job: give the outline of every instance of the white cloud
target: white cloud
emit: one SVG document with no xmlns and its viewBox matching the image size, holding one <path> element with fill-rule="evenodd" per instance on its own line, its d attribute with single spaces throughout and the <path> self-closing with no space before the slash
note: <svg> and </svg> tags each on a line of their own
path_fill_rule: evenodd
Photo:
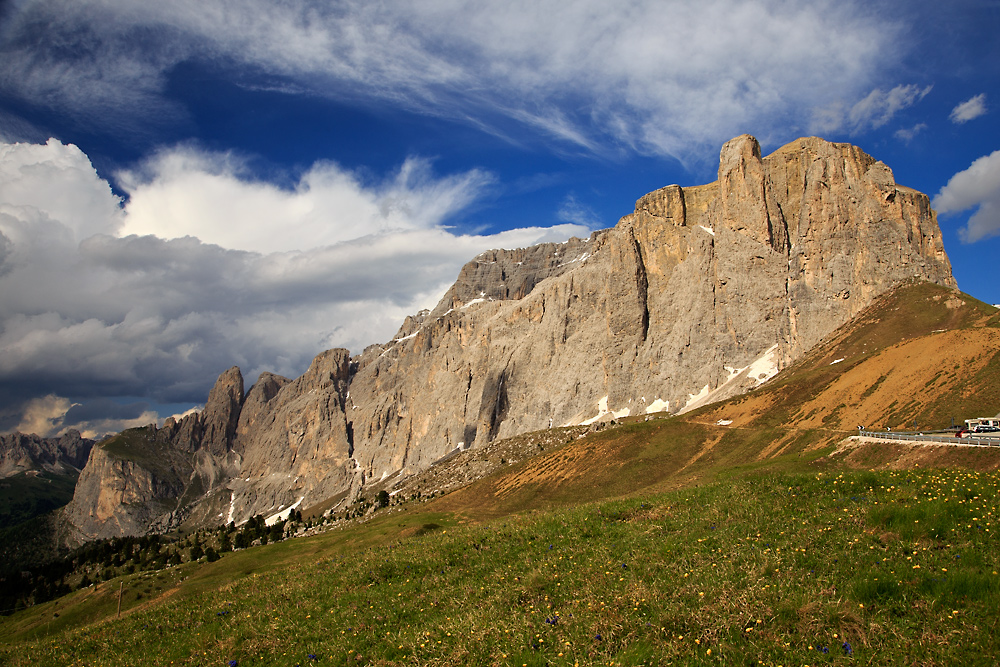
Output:
<svg viewBox="0 0 1000 667">
<path fill-rule="evenodd" d="M 231 365 L 240 365 L 250 382 L 263 370 L 296 377 L 319 351 L 336 345 L 358 351 L 368 344 L 390 339 L 405 316 L 435 303 L 467 260 L 488 248 L 521 246 L 590 233 L 588 228 L 570 224 L 511 230 L 491 235 L 459 235 L 445 227 L 448 216 L 469 205 L 491 180 L 480 171 L 436 178 L 425 161 L 411 160 L 382 182 L 365 184 L 333 164 L 314 165 L 292 191 L 241 178 L 239 166 L 224 156 L 182 150 L 162 153 L 145 173 L 128 182 L 131 198 L 125 210 L 77 147 L 52 141 L 45 145 L 0 144 L 0 300 L 0 412 L 11 426 L 10 407 L 34 396 L 142 396 L 165 403 L 203 401 L 217 374 Z M 194 216 L 214 245 L 192 236 L 200 227 L 183 227 L 183 215 Z M 89 416 L 87 424 L 100 424 L 100 416 Z"/>
<path fill-rule="evenodd" d="M 478 170 L 443 178 L 434 178 L 429 161 L 410 157 L 393 177 L 373 186 L 362 185 L 357 176 L 332 163 L 317 163 L 302 176 L 292 190 L 284 190 L 270 183 L 252 180 L 240 160 L 231 155 L 209 153 L 186 147 L 162 152 L 147 162 L 139 172 L 119 173 L 118 180 L 129 196 L 122 234 L 153 235 L 166 239 L 192 236 L 227 248 L 266 252 L 301 250 L 329 245 L 373 234 L 435 228 L 451 215 L 471 204 L 493 180 L 492 175 Z"/>
<path fill-rule="evenodd" d="M 913 139 L 918 134 L 928 128 L 927 123 L 919 123 L 910 128 L 904 128 L 897 130 L 894 134 L 897 138 L 907 143 Z"/>
<path fill-rule="evenodd" d="M 162 3 L 128 0 L 80 3 L 45 0 L 28 4 L 12 15 L 0 63 L 0 85 L 23 99 L 76 114 L 84 122 L 125 129 L 183 120 L 184 112 L 163 96 L 169 72 L 185 61 L 230 68 L 225 76 L 247 86 L 259 85 L 261 75 L 273 86 L 350 101 L 383 103 L 470 122 L 503 135 L 523 123 L 559 140 L 592 151 L 608 145 L 679 157 L 752 128 L 759 136 L 801 134 L 811 110 L 860 99 L 900 57 L 901 25 L 868 3 L 823 1 L 798 4 L 778 0 L 736 1 L 632 0 L 626 3 L 601 0 L 482 3 L 465 0 L 433 0 L 417 3 L 380 3 L 352 0 L 329 5 L 306 0 L 223 2 L 219 0 L 178 0 Z M 852 110 L 857 123 L 881 121 L 910 89 L 903 85 Z"/>
<path fill-rule="evenodd" d="M 960 238 L 966 243 L 972 243 L 990 237 L 1000 235 L 1000 149 L 988 155 L 975 160 L 969 168 L 954 175 L 933 199 L 932 204 L 939 214 L 955 213 L 978 207 L 975 213 L 970 217 L 966 226 L 959 231 Z"/>
<path fill-rule="evenodd" d="M 931 91 L 932 85 L 922 88 L 911 84 L 897 86 L 887 91 L 875 88 L 845 111 L 842 105 L 837 103 L 824 108 L 818 108 L 813 125 L 822 131 L 836 131 L 845 129 L 855 135 L 873 129 L 877 129 L 887 124 L 898 112 L 915 104 L 924 98 Z"/>
<path fill-rule="evenodd" d="M 954 123 L 961 124 L 985 114 L 987 111 L 985 104 L 985 93 L 973 97 L 966 101 L 956 106 L 952 111 L 949 117 Z"/>
<path fill-rule="evenodd" d="M 69 400 L 52 394 L 28 401 L 22 413 L 21 420 L 15 429 L 23 433 L 33 433 L 45 437 L 52 436 L 59 432 L 63 418 L 72 405 Z"/>
</svg>

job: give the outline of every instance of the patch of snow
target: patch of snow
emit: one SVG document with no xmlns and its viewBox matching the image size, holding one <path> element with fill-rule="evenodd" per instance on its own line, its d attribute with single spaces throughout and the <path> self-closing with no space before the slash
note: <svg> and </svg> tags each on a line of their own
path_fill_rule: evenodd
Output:
<svg viewBox="0 0 1000 667">
<path fill-rule="evenodd" d="M 846 359 L 842 358 L 840 358 L 831 362 L 829 365 L 834 365 L 842 362 Z"/>
<path fill-rule="evenodd" d="M 708 233 L 713 236 L 715 236 L 715 233 L 713 228 L 707 227 L 703 225 L 699 225 L 699 227 Z"/>
<path fill-rule="evenodd" d="M 580 425 L 590 425 L 598 421 L 606 415 L 610 414 L 616 419 L 629 416 L 631 411 L 629 407 L 614 411 L 609 410 L 608 405 L 608 396 L 603 396 L 598 403 L 598 414 L 591 418 L 580 422 Z"/>
<path fill-rule="evenodd" d="M 297 509 L 304 499 L 303 495 L 291 506 L 270 516 L 265 519 L 265 525 L 269 526 L 273 525 L 279 521 L 283 521 L 287 519 L 290 514 L 293 510 Z"/>
<path fill-rule="evenodd" d="M 232 523 L 234 519 L 235 499 L 235 493 L 231 493 L 231 500 L 229 509 L 228 516 L 225 523 L 227 524 Z"/>
<path fill-rule="evenodd" d="M 419 330 L 416 331 L 408 335 L 401 338 L 395 339 L 389 342 L 396 343 L 401 342 L 415 337 L 419 331 Z"/>
<path fill-rule="evenodd" d="M 391 473 L 387 470 L 386 470 L 384 471 L 383 471 L 382 475 L 379 481 L 383 481 L 388 477 L 389 477 Z"/>
<path fill-rule="evenodd" d="M 755 383 L 755 387 L 763 384 L 778 374 L 779 368 L 778 343 L 767 350 L 757 359 L 748 366 L 734 373 L 737 369 L 724 367 L 729 374 L 729 378 L 714 390 L 709 391 L 707 384 L 697 395 L 689 394 L 690 399 L 678 414 L 684 413 L 712 402 L 715 398 L 723 393 L 723 389 L 731 382 L 742 376 L 745 372 L 747 378 L 752 379 Z"/>
<path fill-rule="evenodd" d="M 575 259 L 557 265 L 557 269 L 558 268 L 577 262 L 584 263 L 592 255 L 589 253 L 584 253 L 583 255 Z"/>
<path fill-rule="evenodd" d="M 771 347 L 748 367 L 748 376 L 756 381 L 756 385 L 760 386 L 775 376 L 779 370 L 779 365 L 776 355 L 779 345 L 776 344 Z"/>
<path fill-rule="evenodd" d="M 476 298 L 466 303 L 459 308 L 464 309 L 475 304 L 481 303 L 487 300 L 484 298 Z"/>
<path fill-rule="evenodd" d="M 724 366 L 724 368 L 727 372 L 729 374 L 727 378 L 726 383 L 727 383 L 744 371 L 748 367 L 738 368 Z"/>
<path fill-rule="evenodd" d="M 669 401 L 665 401 L 661 399 L 657 398 L 645 408 L 645 413 L 649 414 L 669 411 Z"/>
<path fill-rule="evenodd" d="M 732 420 L 721 419 L 716 422 L 716 425 L 725 426 L 731 425 L 734 421 Z"/>
<path fill-rule="evenodd" d="M 689 406 L 706 397 L 711 393 L 710 387 L 707 383 L 697 394 L 689 394 L 689 399 L 684 409 L 687 410 Z"/>
</svg>

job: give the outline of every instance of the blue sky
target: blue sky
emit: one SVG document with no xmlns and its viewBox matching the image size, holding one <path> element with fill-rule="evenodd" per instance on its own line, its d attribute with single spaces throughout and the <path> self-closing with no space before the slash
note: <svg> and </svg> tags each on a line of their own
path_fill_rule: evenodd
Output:
<svg viewBox="0 0 1000 667">
<path fill-rule="evenodd" d="M 221 370 L 239 364 L 249 385 L 263 370 L 298 376 L 316 353 L 336 345 L 356 351 L 391 338 L 405 315 L 434 304 L 465 262 L 483 250 L 557 240 L 614 225 L 643 194 L 668 184 L 695 185 L 714 180 L 721 143 L 741 133 L 756 135 L 766 153 L 802 135 L 854 143 L 893 168 L 897 181 L 932 196 L 960 288 L 985 302 L 1000 303 L 997 257 L 1000 249 L 1000 1 L 951 2 L 633 1 L 427 2 L 212 0 L 13 0 L 0 5 L 0 428 L 50 433 L 73 427 L 95 434 L 153 421 L 198 405 Z"/>
</svg>

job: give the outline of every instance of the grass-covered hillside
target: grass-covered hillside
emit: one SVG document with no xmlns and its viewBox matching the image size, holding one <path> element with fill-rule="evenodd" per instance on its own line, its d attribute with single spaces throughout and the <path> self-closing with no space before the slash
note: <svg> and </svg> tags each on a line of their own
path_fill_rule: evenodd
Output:
<svg viewBox="0 0 1000 667">
<path fill-rule="evenodd" d="M 809 472 L 759 473 L 671 493 L 512 516 L 474 525 L 457 525 L 442 517 L 402 536 L 398 518 L 387 517 L 360 528 L 356 546 L 346 530 L 239 552 L 195 571 L 191 565 L 125 581 L 130 596 L 159 587 L 168 594 L 156 605 L 129 604 L 124 615 L 65 633 L 62 614 L 73 614 L 74 599 L 35 610 L 39 623 L 0 653 L 5 664 L 366 665 L 880 664 L 989 664 L 1000 649 L 1000 550 L 997 543 L 998 473 L 967 471 L 838 471 L 821 462 L 802 464 Z M 73 596 L 99 598 L 113 612 L 118 586 L 110 581 L 103 591 L 80 591 Z"/>
</svg>

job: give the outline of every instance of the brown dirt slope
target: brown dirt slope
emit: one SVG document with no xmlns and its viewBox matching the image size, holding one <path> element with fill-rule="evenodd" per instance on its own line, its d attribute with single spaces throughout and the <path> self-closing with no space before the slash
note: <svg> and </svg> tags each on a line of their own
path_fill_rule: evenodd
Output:
<svg viewBox="0 0 1000 667">
<path fill-rule="evenodd" d="M 480 518 L 514 511 L 682 487 L 761 466 L 780 467 L 818 459 L 862 424 L 869 426 L 913 427 L 927 430 L 951 426 L 951 420 L 1000 413 L 1000 311 L 960 292 L 928 283 L 909 283 L 889 293 L 823 341 L 807 355 L 757 391 L 672 419 L 632 418 L 619 427 L 593 434 L 499 471 L 438 501 L 440 508 Z M 957 452 L 951 447 L 923 447 L 918 454 L 911 448 L 878 444 L 838 452 L 837 460 L 851 466 L 958 465 L 992 468 L 1000 467 L 1000 452 Z"/>
</svg>

